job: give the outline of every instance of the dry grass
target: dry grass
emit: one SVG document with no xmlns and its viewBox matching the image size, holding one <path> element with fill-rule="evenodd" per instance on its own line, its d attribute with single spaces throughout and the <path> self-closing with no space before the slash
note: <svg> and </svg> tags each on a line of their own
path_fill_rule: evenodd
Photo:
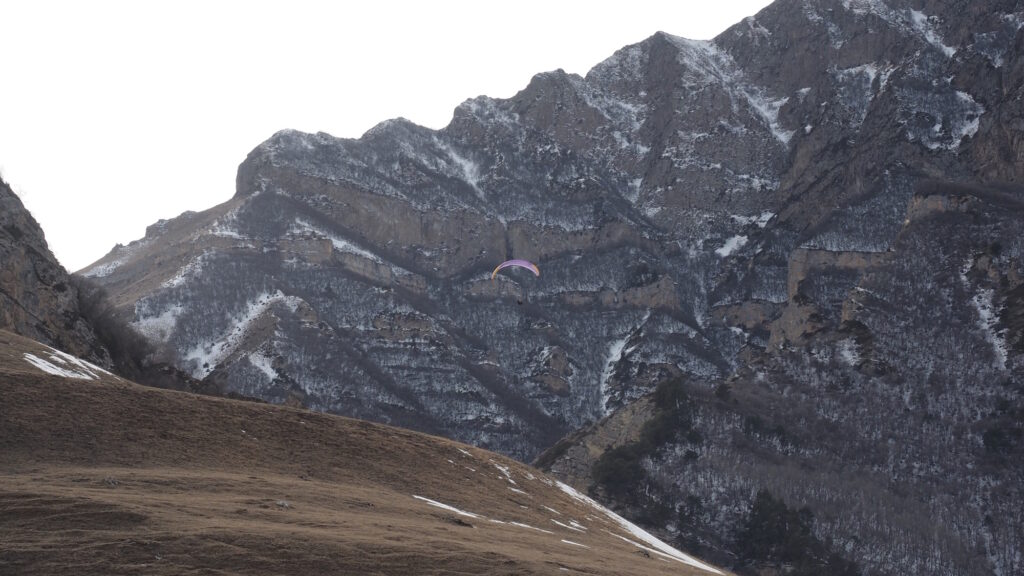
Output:
<svg viewBox="0 0 1024 576">
<path fill-rule="evenodd" d="M 538 471 L 498 455 L 443 439 L 380 425 L 294 409 L 146 388 L 111 377 L 90 381 L 48 376 L 24 361 L 24 353 L 45 354 L 40 344 L 0 331 L 0 574 L 709 574 L 621 539 L 637 540 L 600 511 L 566 494 Z M 472 517 L 438 507 L 414 496 L 437 501 L 480 516 Z"/>
</svg>

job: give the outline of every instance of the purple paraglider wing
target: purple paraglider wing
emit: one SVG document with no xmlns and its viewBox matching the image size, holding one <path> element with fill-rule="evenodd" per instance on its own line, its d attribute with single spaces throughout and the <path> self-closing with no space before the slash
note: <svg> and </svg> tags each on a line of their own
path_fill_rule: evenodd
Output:
<svg viewBox="0 0 1024 576">
<path fill-rule="evenodd" d="M 497 273 L 501 270 L 508 267 L 521 267 L 532 271 L 538 278 L 540 274 L 538 267 L 534 264 L 526 260 L 518 259 L 512 259 L 499 264 L 492 273 L 492 280 L 496 278 Z"/>
</svg>

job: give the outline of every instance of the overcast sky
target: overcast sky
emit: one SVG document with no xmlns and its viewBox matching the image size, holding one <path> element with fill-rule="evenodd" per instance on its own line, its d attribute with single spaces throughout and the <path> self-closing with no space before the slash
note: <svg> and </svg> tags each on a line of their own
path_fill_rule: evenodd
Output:
<svg viewBox="0 0 1024 576">
<path fill-rule="evenodd" d="M 612 2 L 561 0 L 502 2 L 448 0 L 331 2 L 288 1 L 0 1 L 0 172 L 40 223 L 57 258 L 73 272 L 104 256 L 115 245 L 143 237 L 146 225 L 188 210 L 204 210 L 232 197 L 237 166 L 255 146 L 283 127 L 356 139 L 380 121 L 400 116 L 434 129 L 446 126 L 458 104 L 479 94 L 505 99 L 525 87 L 534 74 L 559 68 L 581 75 L 621 47 L 641 41 L 659 30 L 693 39 L 708 39 L 770 3 L 766 0 L 635 0 Z"/>
</svg>

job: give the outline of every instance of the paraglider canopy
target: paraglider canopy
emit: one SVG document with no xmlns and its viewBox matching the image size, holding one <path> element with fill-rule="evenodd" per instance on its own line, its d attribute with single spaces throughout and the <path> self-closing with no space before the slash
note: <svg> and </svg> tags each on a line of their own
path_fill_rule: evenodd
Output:
<svg viewBox="0 0 1024 576">
<path fill-rule="evenodd" d="M 498 272 L 504 268 L 513 267 L 521 267 L 532 271 L 538 278 L 540 274 L 538 267 L 534 264 L 526 260 L 518 259 L 511 259 L 513 260 L 508 260 L 498 265 L 492 273 L 492 280 L 494 280 Z"/>
</svg>

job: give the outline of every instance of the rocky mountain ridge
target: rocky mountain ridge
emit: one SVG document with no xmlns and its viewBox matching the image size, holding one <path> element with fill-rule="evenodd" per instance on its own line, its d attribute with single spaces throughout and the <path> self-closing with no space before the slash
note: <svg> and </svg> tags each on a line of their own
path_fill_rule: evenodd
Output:
<svg viewBox="0 0 1024 576">
<path fill-rule="evenodd" d="M 1011 546 L 1022 539 L 1014 467 L 998 460 L 1021 449 L 1012 416 L 1020 405 L 1019 280 L 1024 271 L 1017 214 L 1024 157 L 1023 10 L 1017 1 L 781 0 L 708 42 L 692 41 L 662 33 L 621 50 L 582 77 L 557 71 L 539 75 L 507 101 L 481 97 L 461 104 L 448 127 L 434 132 L 400 119 L 383 122 L 356 141 L 283 130 L 256 148 L 240 166 L 235 197 L 223 205 L 155 224 L 143 239 L 117 249 L 83 272 L 108 288 L 124 315 L 183 369 L 225 390 L 428 430 L 529 460 L 564 435 L 628 407 L 666 381 L 682 378 L 695 407 L 688 428 L 717 443 L 698 446 L 673 438 L 639 460 L 649 499 L 621 503 L 648 518 L 666 534 L 695 539 L 713 553 L 735 559 L 733 535 L 762 487 L 817 514 L 816 531 L 871 573 L 1011 574 L 1021 565 Z M 553 469 L 585 488 L 594 480 L 586 472 L 601 457 L 568 449 L 548 459 Z M 538 261 L 542 276 L 489 273 L 508 256 Z M 884 510 L 840 499 L 858 520 L 846 522 L 829 484 L 887 506 Z M 928 518 L 944 531 L 933 547 L 907 518 Z M 870 490 L 842 483 L 842 466 L 861 471 Z M 830 469 L 792 483 L 793 466 Z M 690 496 L 716 513 L 682 515 Z M 636 417 L 620 437 L 635 438 L 646 419 Z M 972 503 L 951 513 L 949 493 Z M 906 489 L 909 497 L 875 499 L 875 495 Z M 860 436 L 855 454 L 838 439 Z M 941 460 L 946 447 L 960 458 Z"/>
</svg>

